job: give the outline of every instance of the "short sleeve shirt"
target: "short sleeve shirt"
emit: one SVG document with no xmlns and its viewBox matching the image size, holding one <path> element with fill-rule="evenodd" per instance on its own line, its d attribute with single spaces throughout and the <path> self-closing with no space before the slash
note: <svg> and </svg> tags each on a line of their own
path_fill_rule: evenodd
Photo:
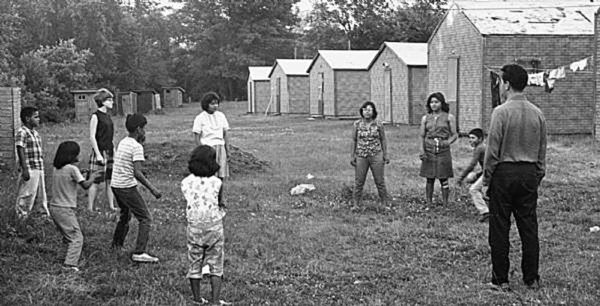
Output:
<svg viewBox="0 0 600 306">
<path fill-rule="evenodd" d="M 212 115 L 205 111 L 204 111 L 195 118 L 192 130 L 194 133 L 201 134 L 201 143 L 211 146 L 220 145 L 225 145 L 224 138 L 224 131 L 229 130 L 229 125 L 227 120 L 224 114 L 219 111 L 215 111 Z"/>
<path fill-rule="evenodd" d="M 188 224 L 192 224 L 211 223 L 219 221 L 225 216 L 225 212 L 218 204 L 218 196 L 222 181 L 215 176 L 207 177 L 199 177 L 191 174 L 181 181 L 181 189 L 187 202 L 186 213 Z"/>
<path fill-rule="evenodd" d="M 52 179 L 52 198 L 50 202 L 50 205 L 61 207 L 75 208 L 77 205 L 77 192 L 78 184 L 85 180 L 77 167 L 71 164 L 68 164 L 59 169 L 54 168 Z"/>
<path fill-rule="evenodd" d="M 41 138 L 36 130 L 30 129 L 26 126 L 22 126 L 17 132 L 15 146 L 18 147 L 22 147 L 24 150 L 24 154 L 28 168 L 31 169 L 44 170 L 43 163 L 42 143 Z"/>
<path fill-rule="evenodd" d="M 144 150 L 141 144 L 133 138 L 129 137 L 126 137 L 118 144 L 114 159 L 113 171 L 111 179 L 111 187 L 120 188 L 128 188 L 137 186 L 137 182 L 134 175 L 134 162 L 139 161 L 144 161 Z"/>
</svg>

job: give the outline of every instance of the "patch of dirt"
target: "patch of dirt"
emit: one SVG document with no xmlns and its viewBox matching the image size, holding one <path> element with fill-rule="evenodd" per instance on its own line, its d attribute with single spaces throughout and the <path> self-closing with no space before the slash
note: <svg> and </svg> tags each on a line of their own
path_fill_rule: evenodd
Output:
<svg viewBox="0 0 600 306">
<path fill-rule="evenodd" d="M 188 174 L 187 165 L 192 148 L 188 143 L 180 143 L 164 142 L 162 143 L 152 143 L 144 145 L 146 160 L 144 167 L 145 171 L 149 173 L 159 173 L 171 175 L 184 176 Z M 265 171 L 270 167 L 270 163 L 259 159 L 251 153 L 243 150 L 238 147 L 230 145 L 229 159 L 228 157 L 229 165 L 230 175 L 241 175 Z"/>
</svg>

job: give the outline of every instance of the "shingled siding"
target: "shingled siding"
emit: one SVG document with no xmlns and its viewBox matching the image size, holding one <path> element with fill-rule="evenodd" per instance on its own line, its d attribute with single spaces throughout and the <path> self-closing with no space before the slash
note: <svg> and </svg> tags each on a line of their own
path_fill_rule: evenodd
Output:
<svg viewBox="0 0 600 306">
<path fill-rule="evenodd" d="M 265 113 L 269 104 L 271 90 L 270 92 L 270 82 L 267 80 L 262 80 L 256 81 L 256 79 L 253 83 L 254 88 L 255 110 L 256 113 Z"/>
<path fill-rule="evenodd" d="M 20 88 L 0 87 L 0 168 L 6 168 L 11 169 L 16 166 L 15 143 L 14 144 L 16 131 L 20 128 L 21 124 L 20 118 L 21 102 Z"/>
<path fill-rule="evenodd" d="M 375 104 L 378 111 L 378 117 L 380 120 L 387 121 L 394 123 L 409 124 L 409 98 L 408 94 L 409 90 L 408 68 L 404 62 L 392 51 L 388 48 L 384 48 L 380 55 L 370 68 L 370 81 L 371 99 Z M 385 74 L 391 73 L 391 105 L 387 105 L 390 101 L 386 101 L 386 90 L 389 90 L 385 83 Z M 387 68 L 383 64 L 388 64 Z M 386 68 L 391 71 L 386 72 Z"/>
<path fill-rule="evenodd" d="M 600 14 L 596 11 L 595 18 L 595 32 L 594 39 L 595 49 L 594 60 L 595 60 L 594 64 L 595 88 L 595 107 L 594 111 L 595 115 L 595 135 L 596 139 L 600 139 L 600 103 L 600 99 L 598 98 L 600 94 L 600 39 Z"/>
<path fill-rule="evenodd" d="M 546 93 L 543 87 L 535 86 L 528 86 L 525 92 L 529 100 L 540 108 L 546 117 L 548 134 L 557 134 L 592 133 L 593 127 L 594 104 L 592 61 L 586 71 L 572 72 L 567 68 L 566 78 L 556 81 L 554 89 L 551 93 Z M 524 35 L 504 36 L 494 35 L 485 38 L 484 64 L 489 67 L 500 67 L 505 64 L 512 63 L 519 59 L 541 59 L 539 69 L 551 69 L 564 66 L 587 57 L 593 55 L 593 35 L 575 35 L 571 36 L 561 35 Z M 483 100 L 484 110 L 483 123 L 485 127 L 489 126 L 492 108 L 489 71 L 484 76 L 484 96 Z"/>
<path fill-rule="evenodd" d="M 277 79 L 279 79 L 280 85 L 279 93 L 280 95 L 280 99 L 279 112 L 284 113 L 289 113 L 289 98 L 287 88 L 288 86 L 287 81 L 287 77 L 280 65 L 276 65 L 274 70 L 270 78 L 270 87 L 271 89 L 270 94 L 273 100 L 272 102 L 272 106 L 276 106 L 277 98 Z M 271 107 L 269 112 L 277 111 L 276 107 Z"/>
<path fill-rule="evenodd" d="M 426 101 L 428 93 L 428 69 L 424 67 L 409 67 L 409 85 L 408 89 L 409 95 L 410 120 L 407 124 L 420 124 L 422 116 L 426 113 Z"/>
<path fill-rule="evenodd" d="M 329 105 L 334 106 L 334 72 L 328 64 L 320 55 L 313 64 L 309 73 L 310 85 L 310 115 L 315 116 L 323 116 L 325 109 L 319 111 L 319 94 L 321 84 L 320 83 L 319 74 L 323 72 L 323 106 Z"/>
<path fill-rule="evenodd" d="M 447 97 L 448 83 L 448 63 L 450 57 L 457 57 L 459 63 L 457 105 L 453 103 L 450 104 L 450 111 L 457 117 L 457 127 L 460 132 L 466 132 L 475 127 L 480 127 L 482 123 L 482 109 L 481 105 L 482 97 L 482 48 L 483 38 L 466 17 L 460 11 L 450 10 L 428 43 L 428 92 L 442 92 Z"/>
<path fill-rule="evenodd" d="M 335 73 L 335 104 L 333 108 L 326 105 L 326 110 L 333 110 L 333 113 L 326 113 L 325 116 L 359 116 L 359 109 L 362 104 L 370 99 L 370 76 L 368 71 L 337 70 Z"/>
<path fill-rule="evenodd" d="M 289 98 L 289 108 L 288 110 L 290 114 L 305 114 L 309 113 L 309 76 L 287 76 L 287 91 Z"/>
</svg>

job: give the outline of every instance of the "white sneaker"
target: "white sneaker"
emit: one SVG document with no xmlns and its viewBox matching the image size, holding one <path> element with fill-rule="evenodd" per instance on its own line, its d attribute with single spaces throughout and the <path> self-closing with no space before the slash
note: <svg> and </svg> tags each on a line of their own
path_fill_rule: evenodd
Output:
<svg viewBox="0 0 600 306">
<path fill-rule="evenodd" d="M 141 253 L 143 254 L 133 254 L 132 256 L 132 260 L 136 262 L 153 263 L 155 263 L 159 261 L 159 259 L 146 253 Z"/>
</svg>

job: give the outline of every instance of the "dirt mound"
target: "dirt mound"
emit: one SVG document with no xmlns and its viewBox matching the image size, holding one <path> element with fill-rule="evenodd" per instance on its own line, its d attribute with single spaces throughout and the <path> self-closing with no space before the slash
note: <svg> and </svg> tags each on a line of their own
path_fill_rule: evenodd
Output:
<svg viewBox="0 0 600 306">
<path fill-rule="evenodd" d="M 146 159 L 145 170 L 149 173 L 159 173 L 171 175 L 184 176 L 188 174 L 187 165 L 191 151 L 194 148 L 188 143 L 182 143 L 164 142 L 162 143 L 152 143 L 144 145 Z M 249 152 L 243 150 L 235 146 L 230 146 L 229 159 L 229 165 L 230 175 L 238 175 L 247 174 L 264 171 L 270 166 L 268 162 L 259 159 Z"/>
</svg>

